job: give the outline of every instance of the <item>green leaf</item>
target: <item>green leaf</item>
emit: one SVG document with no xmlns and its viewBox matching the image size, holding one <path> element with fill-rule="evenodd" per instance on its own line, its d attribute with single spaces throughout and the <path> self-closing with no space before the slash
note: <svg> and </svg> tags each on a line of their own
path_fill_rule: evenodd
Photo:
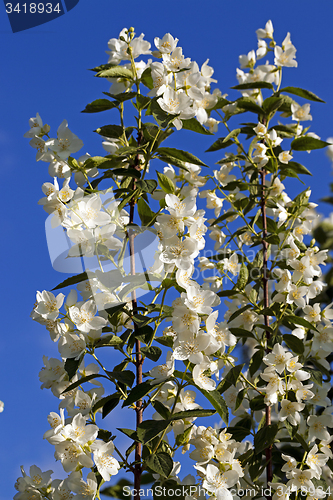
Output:
<svg viewBox="0 0 333 500">
<path fill-rule="evenodd" d="M 164 147 L 160 148 L 158 148 L 156 152 L 161 155 L 164 156 L 169 156 L 169 157 L 177 159 L 183 162 L 186 162 L 197 165 L 202 166 L 208 167 L 208 166 L 195 156 L 192 154 L 188 152 L 174 148 Z"/>
<path fill-rule="evenodd" d="M 253 98 L 247 97 L 242 97 L 236 101 L 237 107 L 246 111 L 254 112 L 254 113 L 258 114 L 263 115 L 264 113 L 263 109 L 257 104 Z"/>
<path fill-rule="evenodd" d="M 164 452 L 160 452 L 162 453 L 157 453 L 149 455 L 145 460 L 145 465 L 149 467 L 152 471 L 160 475 L 165 478 L 169 476 L 173 468 L 173 461 L 169 454 Z"/>
<path fill-rule="evenodd" d="M 107 371 L 107 374 L 111 377 L 124 384 L 130 387 L 132 386 L 135 379 L 135 374 L 129 370 L 125 370 L 121 371 Z"/>
<path fill-rule="evenodd" d="M 296 435 L 298 428 L 297 424 L 296 426 L 295 426 L 288 422 L 288 420 L 285 420 L 284 423 L 285 426 L 288 431 L 289 434 L 293 441 L 295 435 Z"/>
<path fill-rule="evenodd" d="M 290 323 L 304 327 L 318 332 L 317 328 L 309 322 L 303 318 L 298 316 L 290 315 L 286 315 L 285 317 L 284 315 L 284 320 Z"/>
<path fill-rule="evenodd" d="M 139 110 L 145 109 L 149 104 L 151 100 L 151 98 L 144 96 L 141 94 L 137 94 L 136 101 L 138 111 Z"/>
<path fill-rule="evenodd" d="M 113 94 L 108 92 L 102 92 L 106 95 L 110 97 L 111 97 L 119 102 L 125 102 L 125 101 L 133 99 L 134 97 L 138 95 L 137 92 L 125 92 L 117 94 Z"/>
<path fill-rule="evenodd" d="M 127 399 L 123 402 L 123 407 L 128 406 L 132 404 L 141 399 L 153 390 L 155 390 L 156 386 L 152 386 L 149 382 L 150 381 L 146 381 L 133 387 L 133 388 L 128 395 Z"/>
<path fill-rule="evenodd" d="M 157 181 L 153 179 L 148 179 L 146 180 L 140 180 L 136 182 L 136 185 L 141 191 L 146 192 L 151 194 L 156 189 L 157 185 Z"/>
<path fill-rule="evenodd" d="M 241 90 L 252 89 L 258 89 L 265 88 L 269 89 L 274 90 L 274 88 L 272 84 L 268 82 L 260 81 L 256 82 L 246 83 L 241 84 L 231 87 L 231 89 Z"/>
<path fill-rule="evenodd" d="M 109 68 L 99 72 L 95 75 L 96 77 L 109 78 L 121 78 L 133 80 L 133 74 L 131 70 L 122 66 L 113 66 Z"/>
<path fill-rule="evenodd" d="M 228 323 L 232 321 L 240 315 L 247 310 L 253 306 L 251 304 L 247 304 L 246 306 L 241 307 L 241 308 L 236 310 L 231 316 L 228 321 Z"/>
<path fill-rule="evenodd" d="M 66 388 L 62 393 L 63 394 L 72 390 L 84 383 L 88 381 L 92 380 L 96 378 L 101 378 L 99 377 L 106 378 L 108 381 L 109 379 L 105 375 L 101 374 L 92 374 L 81 378 Z"/>
<path fill-rule="evenodd" d="M 238 423 L 234 426 L 228 427 L 227 432 L 232 434 L 233 438 L 237 441 L 242 441 L 245 437 L 249 435 L 251 430 L 251 418 L 248 414 L 248 416 L 244 418 L 237 422 Z"/>
<path fill-rule="evenodd" d="M 254 334 L 251 332 L 241 328 L 229 328 L 230 332 L 237 337 L 244 338 L 255 338 Z"/>
<path fill-rule="evenodd" d="M 157 102 L 156 99 L 152 99 L 145 112 L 146 116 L 151 114 L 154 118 L 159 127 L 159 128 L 164 129 L 168 128 L 177 117 L 179 115 L 172 115 L 168 113 L 167 113 L 163 110 L 162 109 Z"/>
<path fill-rule="evenodd" d="M 316 95 L 310 91 L 301 88 L 295 87 L 285 87 L 285 88 L 279 90 L 280 93 L 284 92 L 299 96 L 309 100 L 325 103 L 325 101 L 324 101 Z"/>
<path fill-rule="evenodd" d="M 120 302 L 113 306 L 106 308 L 105 311 L 111 316 L 117 312 L 121 310 L 124 310 L 124 306 L 128 304 L 125 302 Z M 103 284 L 105 284 L 104 282 Z"/>
<path fill-rule="evenodd" d="M 208 409 L 207 410 L 203 409 L 193 409 L 195 410 L 190 410 L 178 412 L 171 415 L 170 414 L 169 420 L 172 421 L 182 419 L 188 419 L 198 417 L 208 417 L 213 415 L 216 414 L 216 410 Z"/>
<path fill-rule="evenodd" d="M 225 142 L 224 139 L 226 138 L 222 137 L 218 139 L 205 151 L 208 152 L 212 152 L 229 147 L 230 146 L 234 143 L 230 140 Z M 229 160 L 228 160 L 229 162 L 231 161 Z"/>
<path fill-rule="evenodd" d="M 82 360 L 82 356 L 79 356 L 81 357 L 77 360 L 73 358 L 70 358 L 66 359 L 64 367 L 68 375 L 70 381 L 73 378 L 77 371 Z"/>
<path fill-rule="evenodd" d="M 251 410 L 256 411 L 262 410 L 266 408 L 266 405 L 264 401 L 264 396 L 260 395 L 256 396 L 250 400 L 250 406 Z"/>
<path fill-rule="evenodd" d="M 304 345 L 303 341 L 294 335 L 290 334 L 284 334 L 283 336 L 283 340 L 286 344 L 294 353 L 298 355 L 302 355 L 304 352 Z"/>
<path fill-rule="evenodd" d="M 149 67 L 145 69 L 141 76 L 140 80 L 143 84 L 144 85 L 151 90 L 154 88 L 153 80 L 151 76 L 151 68 Z"/>
<path fill-rule="evenodd" d="M 240 406 L 241 405 L 244 398 L 247 392 L 247 390 L 246 388 L 242 390 L 237 394 L 235 406 L 234 410 L 236 411 Z"/>
<path fill-rule="evenodd" d="M 105 137 L 112 138 L 118 138 L 122 136 L 124 130 L 122 126 L 116 125 L 106 125 L 99 128 L 94 131 L 95 132 Z"/>
<path fill-rule="evenodd" d="M 290 169 L 299 174 L 313 175 L 312 174 L 304 165 L 293 161 L 289 161 L 287 165 L 280 165 L 281 174 L 284 174 L 284 170 L 285 168 Z"/>
<path fill-rule="evenodd" d="M 136 431 L 131 429 L 123 428 L 118 428 L 116 429 L 120 431 L 124 434 L 130 438 L 137 441 L 138 440 L 137 438 Z"/>
<path fill-rule="evenodd" d="M 238 136 L 241 131 L 241 129 L 239 128 L 231 131 L 223 140 L 224 143 L 228 142 L 230 140 L 235 137 L 239 137 Z"/>
<path fill-rule="evenodd" d="M 149 347 L 141 347 L 141 351 L 145 356 L 146 357 L 156 362 L 160 357 L 162 353 L 162 351 L 159 347 L 155 346 L 151 346 Z"/>
<path fill-rule="evenodd" d="M 236 285 L 239 290 L 243 290 L 246 285 L 248 281 L 249 275 L 248 269 L 244 262 L 242 262 L 238 278 L 237 283 Z"/>
<path fill-rule="evenodd" d="M 262 105 L 264 112 L 265 110 L 266 115 L 268 115 L 276 111 L 283 105 L 284 101 L 283 97 L 272 96 L 266 99 L 265 99 Z"/>
<path fill-rule="evenodd" d="M 235 215 L 237 215 L 237 212 L 233 211 L 227 211 L 227 212 L 222 215 L 223 216 L 218 217 L 215 221 L 211 223 L 211 226 L 213 226 Z"/>
<path fill-rule="evenodd" d="M 169 408 L 168 408 L 158 400 L 154 400 L 152 403 L 152 404 L 154 408 L 164 420 L 168 420 L 170 416 L 171 413 Z"/>
<path fill-rule="evenodd" d="M 116 335 L 110 334 L 103 336 L 94 344 L 95 349 L 96 348 L 110 346 L 112 347 L 117 346 L 124 344 L 124 342 L 121 338 Z"/>
<path fill-rule="evenodd" d="M 114 393 L 114 394 L 104 397 L 95 403 L 95 404 L 92 409 L 92 410 L 94 413 L 99 409 L 101 408 L 108 402 L 115 399 L 120 399 L 120 393 L 118 392 Z"/>
<path fill-rule="evenodd" d="M 245 364 L 243 363 L 244 364 L 233 366 L 224 377 L 223 379 L 217 387 L 217 391 L 221 394 L 227 390 L 227 389 L 233 385 L 236 386 L 240 376 L 242 370 Z"/>
<path fill-rule="evenodd" d="M 79 274 L 66 279 L 67 280 L 65 280 L 52 289 L 52 291 L 55 290 L 60 289 L 65 287 L 74 285 L 81 282 L 89 279 L 87 273 L 85 272 Z"/>
<path fill-rule="evenodd" d="M 138 441 L 144 444 L 147 443 L 157 436 L 162 432 L 169 426 L 170 422 L 167 420 L 147 420 L 138 425 L 137 432 Z"/>
<path fill-rule="evenodd" d="M 176 442 L 177 446 L 181 446 L 187 444 L 189 440 L 192 428 L 194 424 L 193 424 L 187 428 L 186 429 L 183 433 L 179 434 L 177 434 L 176 438 Z"/>
<path fill-rule="evenodd" d="M 330 145 L 328 142 L 317 139 L 313 137 L 307 136 L 303 136 L 293 140 L 291 143 L 291 149 L 298 151 L 305 151 L 324 148 L 325 147 Z"/>
<path fill-rule="evenodd" d="M 174 182 L 167 176 L 157 171 L 157 175 L 159 183 L 160 186 L 165 193 L 169 193 L 174 194 L 176 188 Z"/>
<path fill-rule="evenodd" d="M 152 474 L 148 473 L 143 473 L 141 476 L 141 485 L 150 484 L 154 482 L 154 478 L 153 478 Z"/>
<path fill-rule="evenodd" d="M 82 112 L 85 113 L 93 113 L 100 112 L 112 109 L 116 107 L 117 107 L 118 103 L 113 102 L 107 99 L 97 99 L 91 103 L 87 104 L 85 108 Z"/>
<path fill-rule="evenodd" d="M 113 175 L 118 176 L 132 177 L 138 179 L 140 179 L 141 175 L 141 173 L 137 170 L 133 168 L 128 168 L 122 167 L 124 168 L 117 168 L 113 169 L 110 173 Z"/>
<path fill-rule="evenodd" d="M 206 135 L 214 135 L 202 125 L 200 124 L 196 118 L 192 118 L 188 120 L 182 120 L 182 124 L 183 124 L 182 128 L 188 130 L 194 131 L 194 132 Z"/>
<path fill-rule="evenodd" d="M 310 451 L 310 449 L 306 442 L 302 436 L 296 432 L 295 436 L 296 440 L 300 443 L 304 450 L 308 452 Z"/>
<path fill-rule="evenodd" d="M 249 368 L 250 375 L 253 376 L 255 373 L 260 367 L 264 354 L 264 350 L 260 349 L 255 352 L 250 361 Z"/>
<path fill-rule="evenodd" d="M 118 404 L 120 400 L 121 396 L 120 392 L 117 397 L 111 398 L 107 401 L 105 403 L 103 406 L 102 413 L 102 419 L 104 419 L 108 414 L 112 412 L 112 411 Z"/>
<path fill-rule="evenodd" d="M 152 221 L 154 220 L 155 216 L 155 214 L 150 208 L 146 201 L 141 197 L 140 197 L 137 202 L 138 212 L 141 222 L 143 226 L 149 226 Z"/>
<path fill-rule="evenodd" d="M 107 64 L 103 64 L 90 69 L 88 70 L 91 71 L 96 72 L 100 72 L 100 71 L 108 69 L 116 65 L 112 64 L 113 63 L 105 63 Z"/>
<path fill-rule="evenodd" d="M 164 336 L 162 337 L 155 337 L 154 341 L 155 340 L 162 345 L 172 348 L 173 346 L 173 338 L 170 336 Z"/>
<path fill-rule="evenodd" d="M 221 394 L 216 390 L 210 391 L 206 391 L 196 386 L 200 391 L 212 405 L 216 410 L 219 415 L 225 424 L 228 425 L 228 408 Z"/>
<path fill-rule="evenodd" d="M 212 110 L 210 111 L 221 109 L 225 106 L 229 104 L 231 104 L 231 102 L 226 99 L 219 96 L 218 95 L 218 100 L 214 107 L 210 109 Z"/>
<path fill-rule="evenodd" d="M 254 441 L 255 451 L 257 454 L 268 448 L 274 441 L 276 435 L 278 431 L 278 424 L 272 424 L 264 427 L 256 433 L 254 437 Z"/>
<path fill-rule="evenodd" d="M 150 326 L 146 324 L 134 331 L 135 338 L 136 338 L 142 342 L 149 344 L 152 340 L 154 336 L 154 330 Z"/>
<path fill-rule="evenodd" d="M 184 375 L 181 371 L 175 370 L 173 375 L 178 378 L 186 380 L 190 384 L 197 388 L 206 398 L 212 405 L 225 423 L 228 425 L 228 408 L 221 394 L 216 390 L 211 391 L 207 391 L 201 388 L 195 384 L 193 380 L 189 375 Z"/>
</svg>

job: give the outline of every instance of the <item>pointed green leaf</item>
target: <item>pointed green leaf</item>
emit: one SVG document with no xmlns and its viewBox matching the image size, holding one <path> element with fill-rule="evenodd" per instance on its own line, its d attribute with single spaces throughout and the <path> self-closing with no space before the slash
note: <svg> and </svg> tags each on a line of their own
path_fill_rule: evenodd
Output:
<svg viewBox="0 0 333 500">
<path fill-rule="evenodd" d="M 246 285 L 248 281 L 249 275 L 248 269 L 244 262 L 242 262 L 236 286 L 239 290 L 243 290 Z"/>
<path fill-rule="evenodd" d="M 227 389 L 233 385 L 236 386 L 238 382 L 241 372 L 245 364 L 243 362 L 243 364 L 232 367 L 227 373 L 217 387 L 217 391 L 221 394 L 227 390 Z"/>
<path fill-rule="evenodd" d="M 287 345 L 294 353 L 298 355 L 302 355 L 304 351 L 304 345 L 303 341 L 294 335 L 290 334 L 284 334 L 283 336 L 283 340 Z"/>
<path fill-rule="evenodd" d="M 257 454 L 268 448 L 274 441 L 276 435 L 278 431 L 278 424 L 272 424 L 264 427 L 255 434 L 254 439 L 255 452 Z"/>
<path fill-rule="evenodd" d="M 157 436 L 162 432 L 169 426 L 170 422 L 166 420 L 147 420 L 138 425 L 137 432 L 138 441 L 144 444 L 150 441 Z"/>
<path fill-rule="evenodd" d="M 193 380 L 189 375 L 185 375 L 181 372 L 177 370 L 174 371 L 174 376 L 181 379 L 183 378 L 191 385 L 197 388 L 206 398 L 212 405 L 225 423 L 228 425 L 228 408 L 221 394 L 216 390 L 211 391 L 207 391 L 201 388 L 195 384 Z"/>
<path fill-rule="evenodd" d="M 133 387 L 128 395 L 127 399 L 124 401 L 123 406 L 128 406 L 138 401 L 148 394 L 151 391 L 156 389 L 156 386 L 152 386 L 149 382 L 150 381 L 146 381 Z"/>
<path fill-rule="evenodd" d="M 107 99 L 98 99 L 86 105 L 86 108 L 81 112 L 86 113 L 93 113 L 100 112 L 112 109 L 118 106 L 118 102 L 113 102 Z"/>
<path fill-rule="evenodd" d="M 211 223 L 211 226 L 213 226 L 235 215 L 237 215 L 237 212 L 233 211 L 228 211 L 222 215 L 215 220 L 215 221 Z"/>
<path fill-rule="evenodd" d="M 171 457 L 168 453 L 163 452 L 157 453 L 149 455 L 145 460 L 145 465 L 149 467 L 152 471 L 160 475 L 165 478 L 169 476 L 173 468 L 173 461 Z"/>
<path fill-rule="evenodd" d="M 118 138 L 122 136 L 124 130 L 122 126 L 116 125 L 105 125 L 95 130 L 96 133 L 105 137 L 112 138 Z"/>
<path fill-rule="evenodd" d="M 265 88 L 269 89 L 274 90 L 274 88 L 272 84 L 268 82 L 260 81 L 256 82 L 246 83 L 241 84 L 231 87 L 231 89 L 241 90 L 252 89 L 258 89 Z"/>
<path fill-rule="evenodd" d="M 107 371 L 107 374 L 111 377 L 124 384 L 130 387 L 132 386 L 135 379 L 135 374 L 129 370 L 125 370 L 121 371 Z"/>
<path fill-rule="evenodd" d="M 325 103 L 325 101 L 324 101 L 312 92 L 301 88 L 295 87 L 287 87 L 280 89 L 280 93 L 284 92 L 299 96 L 309 100 Z"/>
<path fill-rule="evenodd" d="M 96 378 L 101 378 L 99 377 L 106 378 L 108 381 L 109 379 L 109 378 L 102 374 L 94 374 L 84 377 L 80 378 L 80 379 L 69 386 L 61 393 L 63 394 L 74 389 L 84 383 L 88 381 L 92 380 Z"/>
<path fill-rule="evenodd" d="M 210 391 L 205 391 L 194 384 L 200 391 L 212 405 L 215 409 L 225 424 L 228 425 L 228 408 L 221 394 L 216 390 Z"/>
<path fill-rule="evenodd" d="M 305 151 L 324 148 L 325 147 L 330 145 L 328 142 L 317 139 L 313 137 L 307 136 L 303 136 L 293 140 L 291 143 L 291 149 L 298 151 Z"/>
<path fill-rule="evenodd" d="M 183 124 L 182 128 L 188 130 L 194 131 L 194 132 L 206 135 L 214 135 L 202 125 L 200 124 L 196 118 L 192 118 L 188 120 L 182 120 L 182 124 Z"/>
<path fill-rule="evenodd" d="M 113 394 L 102 398 L 98 401 L 95 404 L 92 409 L 92 410 L 94 413 L 99 409 L 103 407 L 106 403 L 112 400 L 117 399 L 119 400 L 121 395 L 119 392 L 117 392 Z"/>
<path fill-rule="evenodd" d="M 113 347 L 122 345 L 124 342 L 121 338 L 116 335 L 110 334 L 108 335 L 102 336 L 94 345 L 95 348 L 97 348 L 109 346 Z"/>
<path fill-rule="evenodd" d="M 235 406 L 234 410 L 236 411 L 240 406 L 241 405 L 245 395 L 246 395 L 247 391 L 246 387 L 245 389 L 242 390 L 237 394 Z"/>
<path fill-rule="evenodd" d="M 85 272 L 79 274 L 66 279 L 51 290 L 57 290 L 65 287 L 74 285 L 81 282 L 89 279 L 87 273 Z"/>
<path fill-rule="evenodd" d="M 228 321 L 228 323 L 232 321 L 248 309 L 252 307 L 252 305 L 251 304 L 247 304 L 247 305 L 242 307 L 234 312 L 231 316 Z"/>
<path fill-rule="evenodd" d="M 284 320 L 288 321 L 290 323 L 294 324 L 317 331 L 318 332 L 317 328 L 309 322 L 303 318 L 298 316 L 289 315 L 285 315 L 287 316 L 284 316 Z"/>
<path fill-rule="evenodd" d="M 208 167 L 208 166 L 195 156 L 188 152 L 174 148 L 164 147 L 160 148 L 158 148 L 156 152 L 162 156 L 167 156 L 172 157 L 179 160 L 183 162 L 187 162 L 191 164 Z"/>
<path fill-rule="evenodd" d="M 169 193 L 174 194 L 176 188 L 174 182 L 167 176 L 157 171 L 157 175 L 160 187 L 162 188 L 165 193 Z"/>
<path fill-rule="evenodd" d="M 138 95 L 137 92 L 125 92 L 117 94 L 113 94 L 108 92 L 104 92 L 102 93 L 110 97 L 111 97 L 119 102 L 125 102 L 125 101 L 133 99 L 134 97 Z"/>
<path fill-rule="evenodd" d="M 229 147 L 230 146 L 234 143 L 230 140 L 225 142 L 225 138 L 223 137 L 222 137 L 218 139 L 205 151 L 208 152 L 212 152 Z M 229 158 L 228 161 L 229 162 L 230 162 Z"/>
<path fill-rule="evenodd" d="M 137 202 L 138 212 L 141 222 L 143 226 L 149 226 L 150 224 L 154 219 L 156 214 L 152 211 L 146 201 L 141 197 L 140 197 Z"/>
<path fill-rule="evenodd" d="M 162 353 L 162 350 L 158 347 L 156 346 L 144 347 L 145 346 L 141 347 L 141 351 L 144 355 L 146 357 L 156 362 L 160 357 Z"/>
<path fill-rule="evenodd" d="M 77 371 L 82 361 L 83 357 L 82 354 L 79 359 L 70 358 L 66 359 L 64 367 L 68 375 L 70 381 L 73 378 Z"/>
<path fill-rule="evenodd" d="M 153 80 L 151 76 L 151 68 L 149 67 L 145 69 L 141 76 L 140 80 L 143 84 L 144 85 L 151 90 L 154 88 Z"/>
<path fill-rule="evenodd" d="M 103 70 L 99 72 L 95 75 L 96 77 L 109 78 L 116 78 L 133 79 L 133 74 L 131 70 L 122 66 L 113 66 L 111 67 Z"/>
<path fill-rule="evenodd" d="M 216 414 L 216 410 L 208 409 L 209 410 L 201 409 L 197 409 L 199 410 L 193 409 L 195 410 L 190 410 L 178 412 L 171 415 L 169 418 L 170 421 L 182 419 L 188 419 L 198 417 L 208 417 L 213 415 Z"/>
<path fill-rule="evenodd" d="M 259 394 L 260 395 L 256 396 L 250 400 L 250 406 L 251 410 L 256 411 L 262 410 L 266 408 L 266 405 L 264 401 L 264 396 Z"/>
<path fill-rule="evenodd" d="M 243 97 L 239 99 L 236 102 L 238 108 L 243 109 L 247 111 L 253 112 L 257 114 L 263 115 L 264 113 L 263 109 L 257 104 L 253 98 L 247 97 Z"/>
</svg>

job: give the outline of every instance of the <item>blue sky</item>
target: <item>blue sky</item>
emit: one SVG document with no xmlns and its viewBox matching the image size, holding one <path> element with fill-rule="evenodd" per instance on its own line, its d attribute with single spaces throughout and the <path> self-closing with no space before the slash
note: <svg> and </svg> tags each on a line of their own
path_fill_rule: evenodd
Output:
<svg viewBox="0 0 333 500">
<path fill-rule="evenodd" d="M 57 351 L 44 329 L 29 318 L 37 290 L 50 290 L 65 277 L 52 269 L 46 245 L 44 227 L 45 213 L 36 203 L 42 196 L 41 183 L 51 180 L 47 172 L 47 163 L 35 163 L 35 155 L 23 135 L 28 129 L 28 119 L 38 112 L 51 127 L 52 136 L 64 118 L 68 120 L 70 129 L 84 141 L 84 147 L 81 153 L 103 154 L 99 137 L 91 132 L 109 119 L 103 114 L 80 114 L 87 103 L 101 97 L 108 88 L 105 81 L 96 79 L 87 69 L 107 62 L 107 41 L 117 36 L 123 27 L 134 26 L 137 34 L 143 32 L 152 44 L 155 36 L 161 37 L 167 32 L 178 38 L 184 54 L 201 64 L 208 58 L 215 71 L 218 87 L 231 98 L 239 96 L 228 88 L 237 84 L 235 74 L 239 56 L 257 47 L 255 30 L 264 27 L 268 18 L 273 21 L 277 41 L 281 43 L 289 30 L 297 52 L 298 69 L 285 69 L 283 85 L 299 86 L 311 90 L 325 100 L 326 104 L 312 103 L 311 108 L 313 119 L 311 130 L 324 139 L 333 135 L 333 71 L 331 61 L 333 45 L 332 15 L 333 4 L 327 0 L 322 2 L 280 0 L 276 2 L 264 0 L 212 0 L 208 3 L 196 0 L 190 2 L 182 0 L 165 2 L 128 0 L 122 4 L 108 0 L 80 0 L 79 4 L 67 14 L 42 26 L 13 35 L 3 5 L 0 9 L 1 79 L 0 163 L 2 172 L 2 214 L 3 242 L 1 246 L 2 278 L 2 322 L 0 399 L 5 402 L 5 410 L 0 416 L 2 435 L 0 460 L 1 482 L 0 500 L 7 500 L 15 493 L 13 485 L 20 473 L 19 466 L 39 465 L 44 470 L 60 471 L 61 467 L 54 462 L 53 447 L 41 439 L 48 426 L 46 418 L 50 411 L 57 411 L 58 402 L 48 390 L 40 391 L 38 377 L 43 355 L 57 356 Z M 331 167 L 323 151 L 304 153 L 301 160 L 314 176 L 303 180 L 312 187 L 312 201 L 317 202 L 321 197 L 329 194 Z M 182 132 L 174 136 L 167 145 L 189 150 L 213 165 L 214 158 L 203 154 L 214 139 Z M 119 427 L 123 419 L 123 410 L 107 421 L 110 426 Z M 323 204 L 319 210 L 327 214 L 329 208 Z"/>
</svg>

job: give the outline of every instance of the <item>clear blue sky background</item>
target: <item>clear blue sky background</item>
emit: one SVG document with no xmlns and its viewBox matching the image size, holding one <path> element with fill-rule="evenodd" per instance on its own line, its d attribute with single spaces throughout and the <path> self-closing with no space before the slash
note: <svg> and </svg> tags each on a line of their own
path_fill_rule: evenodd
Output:
<svg viewBox="0 0 333 500">
<path fill-rule="evenodd" d="M 81 138 L 85 145 L 81 153 L 103 154 L 98 137 L 92 131 L 102 124 L 113 123 L 106 115 L 79 114 L 87 103 L 102 96 L 101 92 L 109 90 L 106 82 L 95 79 L 87 69 L 107 62 L 107 41 L 117 36 L 123 27 L 134 26 L 137 34 L 143 32 L 152 44 L 155 36 L 161 37 L 167 32 L 178 38 L 185 55 L 201 64 L 209 57 L 222 92 L 238 98 L 228 87 L 237 84 L 235 74 L 239 55 L 257 47 L 255 30 L 264 27 L 267 20 L 272 18 L 277 42 L 281 43 L 289 30 L 297 52 L 298 68 L 284 70 L 284 84 L 308 88 L 324 99 L 328 104 L 312 104 L 312 130 L 324 139 L 333 134 L 333 73 L 332 64 L 333 34 L 332 26 L 333 6 L 331 1 L 255 0 L 170 1 L 166 2 L 128 0 L 122 3 L 109 0 L 81 0 L 73 10 L 60 18 L 42 26 L 15 35 L 11 32 L 4 6 L 0 4 L 1 84 L 0 157 L 1 172 L 2 226 L 1 264 L 2 288 L 1 380 L 0 397 L 5 403 L 5 411 L 0 415 L 1 441 L 0 465 L 1 477 L 0 500 L 7 500 L 15 493 L 13 485 L 20 473 L 19 466 L 39 465 L 44 469 L 63 470 L 53 461 L 54 448 L 41 438 L 48 426 L 46 418 L 50 411 L 57 411 L 58 403 L 49 391 L 39 389 L 38 373 L 42 365 L 42 355 L 57 356 L 57 351 L 44 328 L 33 322 L 29 317 L 35 298 L 36 290 L 51 289 L 65 277 L 51 269 L 44 234 L 45 213 L 36 203 L 42 195 L 41 184 L 50 180 L 45 162 L 36 164 L 34 152 L 23 135 L 28 128 L 28 119 L 39 112 L 46 123 L 50 124 L 52 137 L 63 119 L 67 118 L 71 130 Z M 312 200 L 317 201 L 321 196 L 328 195 L 331 178 L 330 164 L 322 150 L 308 155 L 304 153 L 301 159 L 314 176 L 304 180 L 312 185 Z M 190 150 L 207 161 L 213 161 L 203 154 L 213 140 L 208 137 L 179 133 L 168 145 Z M 123 417 L 121 410 L 108 420 L 108 425 L 119 428 Z M 320 210 L 328 214 L 328 207 L 323 205 Z"/>
</svg>

